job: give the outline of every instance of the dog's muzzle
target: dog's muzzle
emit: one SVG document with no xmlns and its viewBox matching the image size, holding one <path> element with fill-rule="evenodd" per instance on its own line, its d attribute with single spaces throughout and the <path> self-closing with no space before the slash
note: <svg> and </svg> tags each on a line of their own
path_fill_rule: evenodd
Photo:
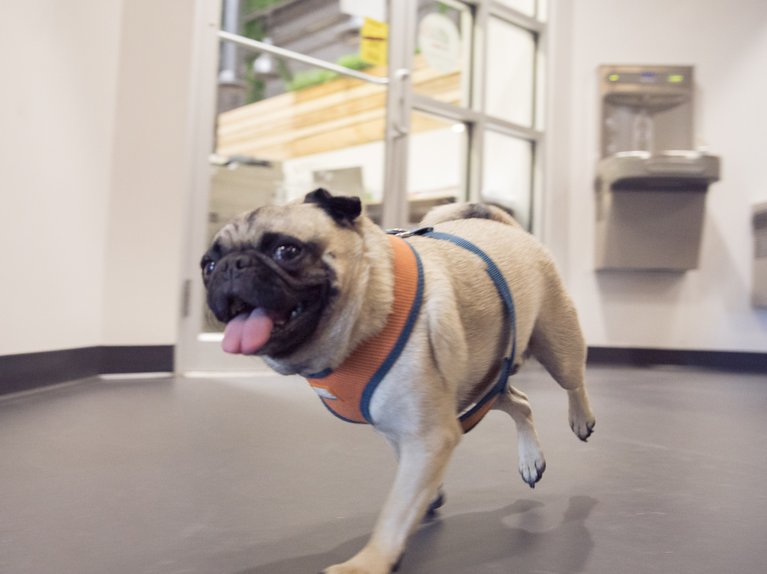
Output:
<svg viewBox="0 0 767 574">
<path fill-rule="evenodd" d="M 289 352 L 309 336 L 316 327 L 323 305 L 327 298 L 327 274 L 321 274 L 322 282 L 315 273 L 309 280 L 289 274 L 267 257 L 257 252 L 246 251 L 233 253 L 222 258 L 218 263 L 208 282 L 207 303 L 216 318 L 226 324 L 223 345 L 224 350 L 231 353 L 277 355 Z"/>
</svg>

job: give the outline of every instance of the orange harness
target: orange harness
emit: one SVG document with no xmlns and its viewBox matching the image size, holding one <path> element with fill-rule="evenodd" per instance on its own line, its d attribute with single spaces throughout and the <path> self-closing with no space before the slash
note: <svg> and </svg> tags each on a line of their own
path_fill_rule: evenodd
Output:
<svg viewBox="0 0 767 574">
<path fill-rule="evenodd" d="M 373 423 L 370 411 L 370 404 L 375 390 L 399 357 L 408 340 L 419 314 L 424 290 L 424 277 L 420 257 L 410 244 L 399 236 L 388 235 L 393 251 L 395 285 L 393 306 L 386 325 L 379 334 L 366 340 L 335 370 L 327 370 L 307 376 L 307 380 L 329 410 L 344 421 L 357 423 Z M 511 356 L 503 360 L 499 381 L 475 403 L 458 417 L 466 433 L 477 425 L 494 404 L 500 394 L 506 390 L 507 381 L 514 356 L 513 346 Z M 502 296 L 512 325 L 512 338 L 515 334 L 513 302 L 509 310 L 510 292 L 492 261 L 476 247 L 460 238 L 423 230 L 422 234 L 439 239 L 447 239 L 472 251 L 484 259 L 488 268 L 488 272 Z"/>
</svg>

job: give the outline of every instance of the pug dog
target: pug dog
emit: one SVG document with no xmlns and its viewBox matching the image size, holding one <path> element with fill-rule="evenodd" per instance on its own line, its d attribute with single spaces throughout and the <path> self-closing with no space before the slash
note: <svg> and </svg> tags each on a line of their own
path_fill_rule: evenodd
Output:
<svg viewBox="0 0 767 574">
<path fill-rule="evenodd" d="M 226 326 L 222 345 L 225 352 L 259 356 L 278 373 L 306 376 L 325 404 L 342 419 L 370 423 L 393 445 L 398 461 L 397 475 L 367 545 L 347 561 L 327 568 L 324 574 L 386 574 L 397 569 L 408 538 L 427 513 L 442 504 L 441 484 L 446 467 L 467 426 L 466 413 L 475 419 L 490 408 L 508 413 L 516 424 L 520 475 L 533 488 L 546 468 L 527 396 L 505 381 L 529 355 L 535 357 L 568 394 L 570 426 L 577 437 L 586 442 L 596 424 L 584 384 L 586 349 L 575 309 L 545 248 L 501 209 L 481 204 L 450 204 L 436 208 L 424 217 L 423 230 L 398 237 L 388 235 L 363 214 L 359 198 L 334 196 L 321 188 L 288 205 L 263 206 L 232 221 L 219 231 L 201 262 L 209 308 Z M 328 383 L 338 372 L 351 376 Z"/>
</svg>

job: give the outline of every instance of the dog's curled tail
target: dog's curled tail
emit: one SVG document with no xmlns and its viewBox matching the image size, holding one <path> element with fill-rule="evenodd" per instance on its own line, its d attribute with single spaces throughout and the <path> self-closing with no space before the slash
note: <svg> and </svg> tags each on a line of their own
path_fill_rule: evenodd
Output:
<svg viewBox="0 0 767 574">
<path fill-rule="evenodd" d="M 521 225 L 514 219 L 513 214 L 505 208 L 497 205 L 485 203 L 454 203 L 438 206 L 430 210 L 424 217 L 419 225 L 426 227 L 449 221 L 474 218 L 483 219 L 488 219 L 511 225 L 515 227 L 521 228 Z"/>
</svg>

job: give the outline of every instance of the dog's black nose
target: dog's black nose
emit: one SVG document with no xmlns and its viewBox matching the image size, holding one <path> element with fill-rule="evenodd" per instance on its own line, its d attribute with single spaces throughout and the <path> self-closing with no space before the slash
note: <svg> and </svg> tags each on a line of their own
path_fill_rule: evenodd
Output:
<svg viewBox="0 0 767 574">
<path fill-rule="evenodd" d="M 235 268 L 239 270 L 247 267 L 252 264 L 252 260 L 248 256 L 242 255 L 237 255 L 233 261 L 232 264 Z"/>
<path fill-rule="evenodd" d="M 252 257 L 246 254 L 234 254 L 226 257 L 219 262 L 218 267 L 219 271 L 231 276 L 235 272 L 254 266 L 254 262 Z"/>
<path fill-rule="evenodd" d="M 219 260 L 207 286 L 207 302 L 209 307 L 218 320 L 225 323 L 229 321 L 234 317 L 257 306 L 247 302 L 251 300 L 259 300 L 259 293 L 265 281 L 264 275 L 267 271 L 259 263 L 258 255 L 246 252 L 233 252 Z"/>
</svg>

